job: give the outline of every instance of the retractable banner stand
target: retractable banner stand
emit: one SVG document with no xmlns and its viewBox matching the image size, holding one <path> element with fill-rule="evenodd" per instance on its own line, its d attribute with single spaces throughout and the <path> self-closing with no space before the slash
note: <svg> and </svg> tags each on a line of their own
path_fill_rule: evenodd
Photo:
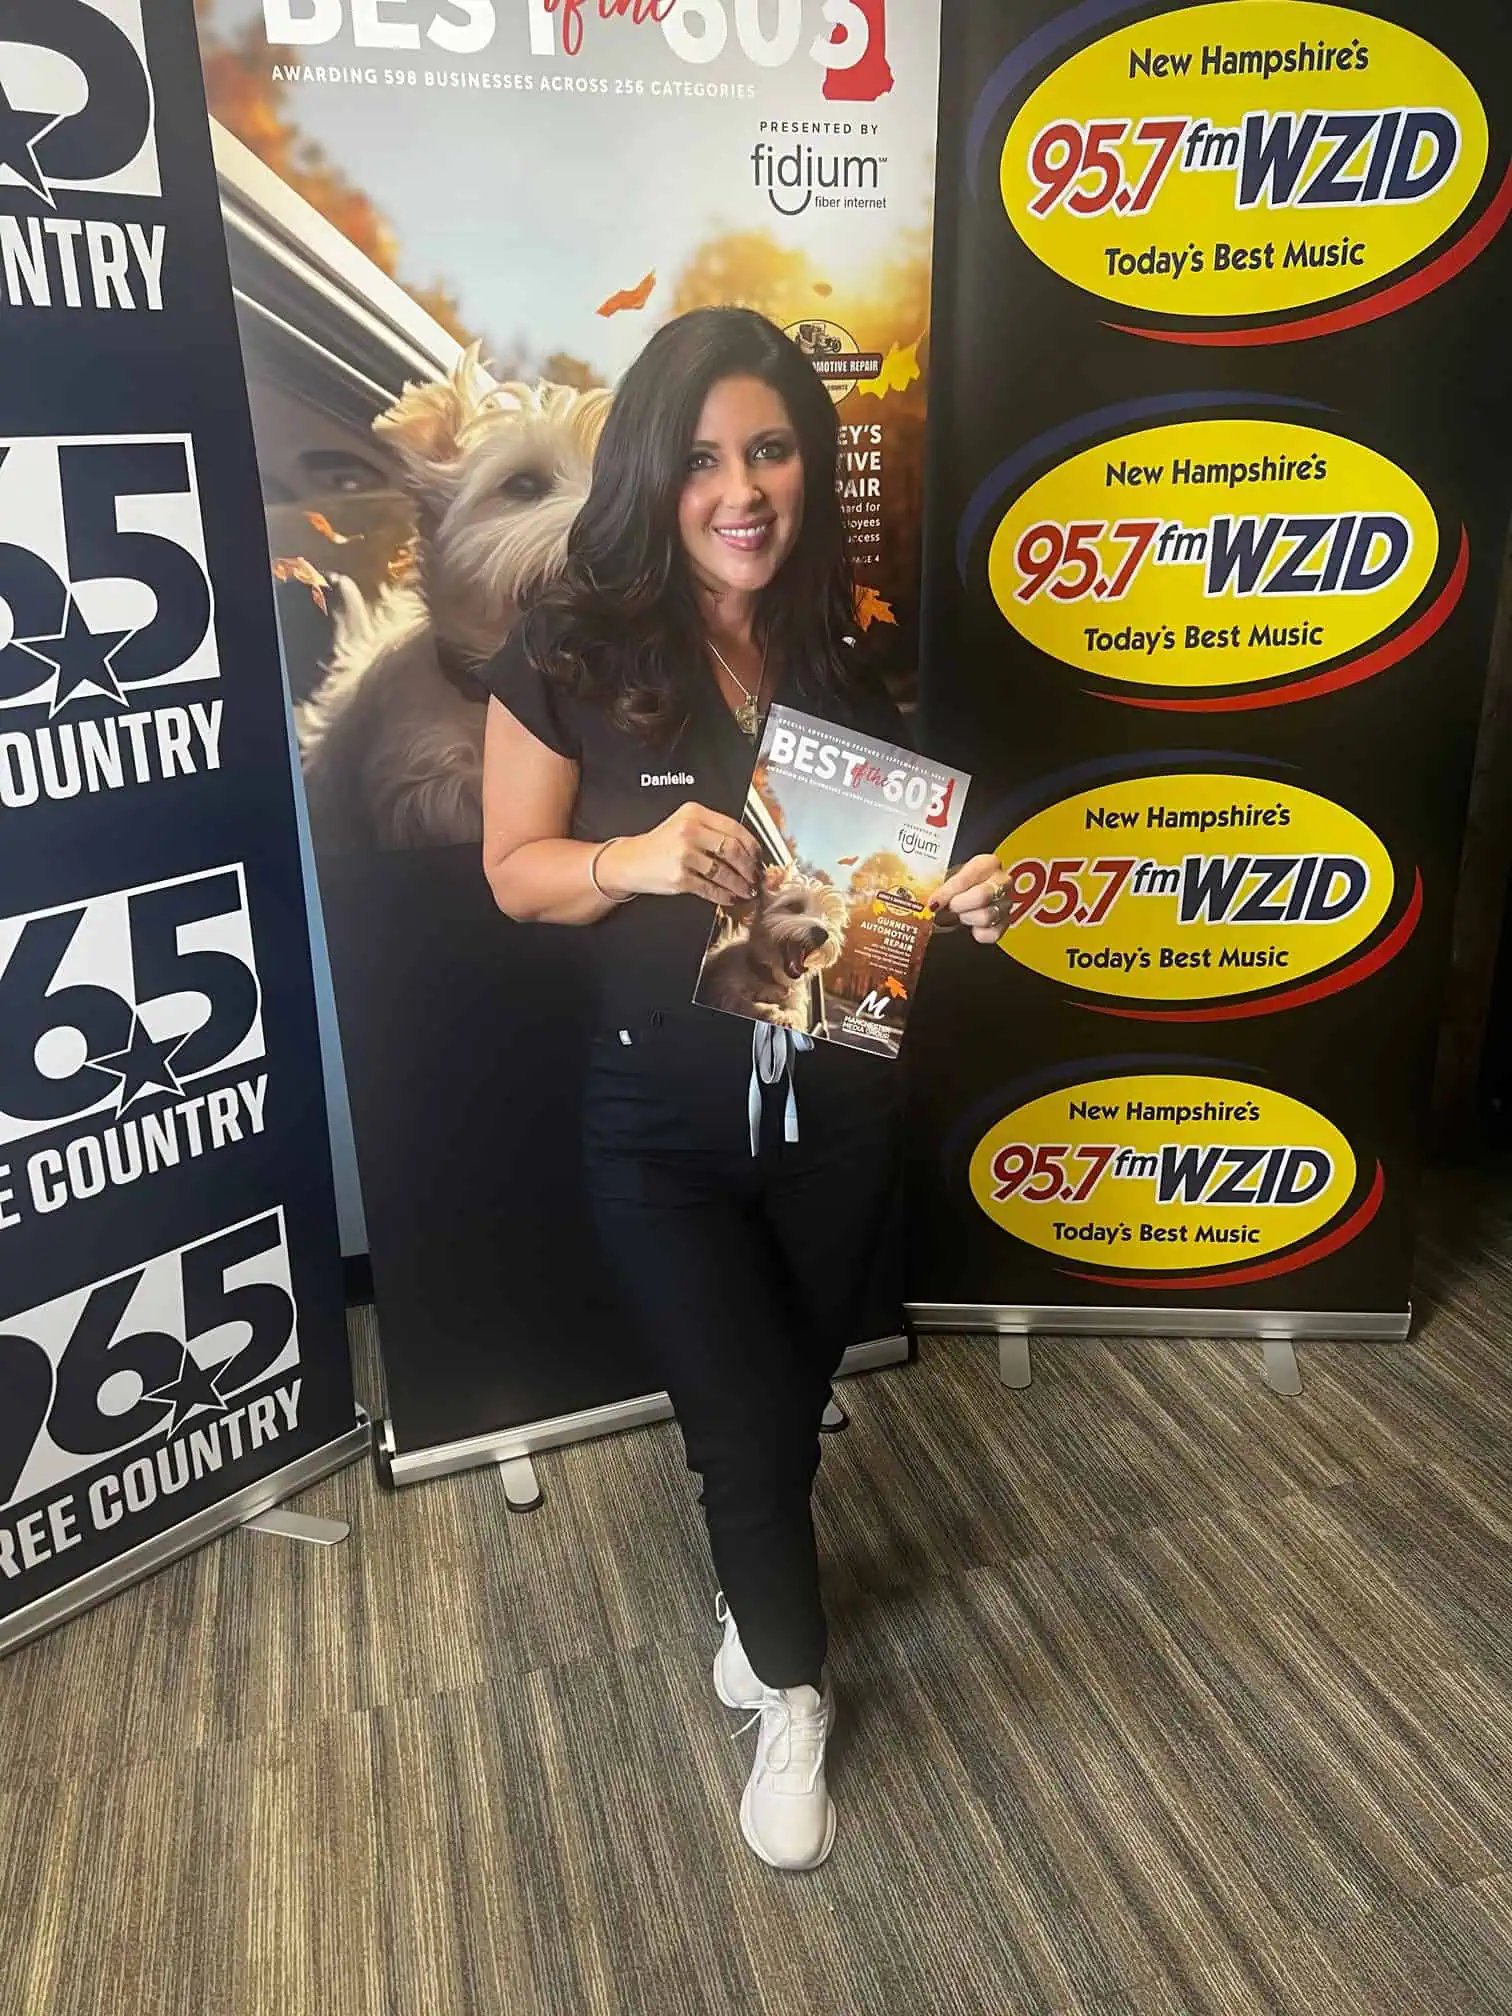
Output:
<svg viewBox="0 0 1512 2016">
<path fill-rule="evenodd" d="M 187 0 L 8 0 L 0 15 L 0 1294 L 0 1650 L 11 1646 L 362 1452 L 350 1379 L 286 723 L 247 409 Z"/>
<path fill-rule="evenodd" d="M 975 771 L 974 840 L 999 852 L 1012 898 L 1000 950 L 927 998 L 921 1044 L 930 1111 L 915 1159 L 928 1220 L 911 1287 L 925 1321 L 1002 1327 L 1392 1336 L 1408 1325 L 1413 1197 L 1468 779 L 1512 482 L 1512 412 L 1506 356 L 1509 87 L 1505 10 L 1494 0 L 1390 0 L 1366 10 L 1286 0 L 1166 7 L 961 0 L 947 9 L 945 119 L 959 150 L 943 176 L 925 713 L 927 746 Z"/>
<path fill-rule="evenodd" d="M 659 0 L 659 5 L 437 4 L 437 0 L 202 0 L 201 47 L 352 1111 L 390 1408 L 387 1437 L 395 1482 L 640 1417 L 654 1398 L 607 1292 L 580 1195 L 577 1098 L 587 992 L 578 935 L 503 920 L 482 878 L 479 788 L 485 697 L 475 670 L 506 638 L 521 596 L 559 565 L 616 380 L 660 324 L 694 306 L 739 302 L 767 313 L 805 349 L 836 401 L 858 584 L 857 621 L 902 700 L 915 679 L 938 40 L 936 10 L 879 0 Z M 901 1328 L 899 1292 L 865 1335 Z M 648 808 L 658 804 L 660 763 L 647 759 Z"/>
</svg>

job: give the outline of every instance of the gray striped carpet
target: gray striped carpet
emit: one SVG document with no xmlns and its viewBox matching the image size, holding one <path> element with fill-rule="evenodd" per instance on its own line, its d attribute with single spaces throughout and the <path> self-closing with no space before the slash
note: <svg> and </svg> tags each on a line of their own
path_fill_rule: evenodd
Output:
<svg viewBox="0 0 1512 2016">
<path fill-rule="evenodd" d="M 697 1512 L 671 1429 L 657 1428 L 545 1458 L 546 1510 L 512 1518 L 493 1472 L 385 1495 L 364 1466 L 329 1481 L 303 1502 L 355 1520 L 353 1541 L 330 1551 L 238 1534 L 0 1664 L 0 2011 L 6 2016 L 887 2016 L 1159 2016 L 1512 2010 L 1512 1647 L 1507 1574 L 1512 1533 L 1512 1236 L 1495 1192 L 1446 1185 L 1427 1248 L 1423 1328 L 1406 1349 L 1308 1348 L 1302 1400 L 1276 1399 L 1241 1345 L 1042 1344 L 1028 1393 L 1004 1392 L 985 1344 L 928 1342 L 920 1363 L 849 1385 L 852 1430 L 828 1443 L 820 1497 L 843 1723 L 833 1774 L 843 1821 L 833 1861 L 810 1878 L 766 1872 L 740 1844 L 734 1813 L 748 1753 L 706 1681 L 714 1639 Z"/>
</svg>

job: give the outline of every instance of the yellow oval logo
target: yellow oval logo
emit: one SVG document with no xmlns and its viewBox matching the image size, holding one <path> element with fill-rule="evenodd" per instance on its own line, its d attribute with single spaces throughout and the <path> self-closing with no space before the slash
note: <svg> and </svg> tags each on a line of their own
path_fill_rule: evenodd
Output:
<svg viewBox="0 0 1512 2016">
<path fill-rule="evenodd" d="M 1389 853 L 1373 831 L 1345 808 L 1296 786 L 1229 774 L 1194 774 L 1114 782 L 1066 798 L 1024 822 L 999 847 L 1011 901 L 1001 949 L 1028 969 L 1086 991 L 1134 1001 L 1186 1002 L 1255 994 L 1330 967 L 1371 939 L 1390 908 L 1396 882 Z"/>
<path fill-rule="evenodd" d="M 1308 0 L 1220 0 L 1124 26 L 1072 57 L 1038 87 L 1012 122 L 1000 160 L 1000 186 L 1007 215 L 1030 250 L 1060 276 L 1106 300 L 1170 316 L 1249 319 L 1370 288 L 1435 245 L 1470 205 L 1487 166 L 1489 129 L 1480 100 L 1464 74 L 1427 40 L 1373 15 Z"/>
<path fill-rule="evenodd" d="M 1357 651 L 1395 624 L 1423 594 L 1439 557 L 1439 530 L 1434 508 L 1416 481 L 1374 450 L 1321 428 L 1267 420 L 1218 418 L 1146 429 L 1081 452 L 1043 475 L 1018 498 L 1000 523 L 988 553 L 989 584 L 1001 613 L 1031 644 L 1069 666 L 1132 684 L 1211 689 L 1278 679 Z"/>
<path fill-rule="evenodd" d="M 1356 1185 L 1357 1158 L 1341 1131 L 1306 1104 L 1267 1088 L 1215 1077 L 1151 1074 L 1088 1081 L 1032 1100 L 997 1123 L 979 1143 L 970 1166 L 971 1190 L 980 1208 L 1002 1229 L 1028 1244 L 1083 1267 L 1176 1275 L 1252 1262 L 1313 1238 L 1342 1210 Z"/>
</svg>

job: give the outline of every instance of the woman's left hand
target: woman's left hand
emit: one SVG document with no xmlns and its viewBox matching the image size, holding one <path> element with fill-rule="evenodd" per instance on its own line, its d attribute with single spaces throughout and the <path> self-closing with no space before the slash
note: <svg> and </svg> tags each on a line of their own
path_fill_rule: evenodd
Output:
<svg viewBox="0 0 1512 2016">
<path fill-rule="evenodd" d="M 1008 898 L 1002 866 L 996 856 L 983 853 L 956 870 L 935 892 L 929 902 L 939 927 L 960 924 L 970 929 L 977 943 L 996 944 L 1006 928 Z"/>
</svg>

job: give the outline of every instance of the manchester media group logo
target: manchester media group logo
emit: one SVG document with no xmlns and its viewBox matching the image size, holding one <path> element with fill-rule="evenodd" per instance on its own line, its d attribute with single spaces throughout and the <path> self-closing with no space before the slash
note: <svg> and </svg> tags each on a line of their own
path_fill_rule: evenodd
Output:
<svg viewBox="0 0 1512 2016">
<path fill-rule="evenodd" d="M 0 300 L 15 310 L 161 310 L 165 227 L 143 214 L 144 204 L 161 198 L 153 86 L 147 60 L 143 0 L 6 0 L 0 19 Z M 94 213 L 124 205 L 128 214 L 106 217 Z"/>
</svg>

